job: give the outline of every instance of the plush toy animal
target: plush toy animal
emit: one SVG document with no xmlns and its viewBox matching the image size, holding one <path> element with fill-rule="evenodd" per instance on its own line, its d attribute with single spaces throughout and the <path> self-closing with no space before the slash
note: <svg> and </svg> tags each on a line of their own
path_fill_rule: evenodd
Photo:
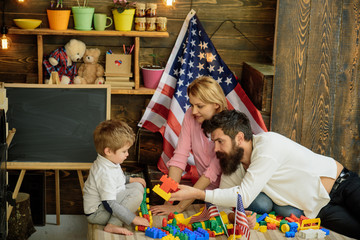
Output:
<svg viewBox="0 0 360 240">
<path fill-rule="evenodd" d="M 59 78 L 61 84 L 69 84 L 73 83 L 74 78 L 77 74 L 77 70 L 75 62 L 79 62 L 82 58 L 86 50 L 86 46 L 83 42 L 76 39 L 71 39 L 65 46 L 57 49 L 52 52 L 49 57 L 44 59 L 43 63 L 45 71 L 44 70 L 45 79 L 49 79 L 52 72 L 58 72 Z"/>
<path fill-rule="evenodd" d="M 104 69 L 98 62 L 100 54 L 100 50 L 97 48 L 94 48 L 90 49 L 86 49 L 83 59 L 84 63 L 82 63 L 78 71 L 78 76 L 74 78 L 74 83 L 77 84 L 104 84 Z"/>
</svg>

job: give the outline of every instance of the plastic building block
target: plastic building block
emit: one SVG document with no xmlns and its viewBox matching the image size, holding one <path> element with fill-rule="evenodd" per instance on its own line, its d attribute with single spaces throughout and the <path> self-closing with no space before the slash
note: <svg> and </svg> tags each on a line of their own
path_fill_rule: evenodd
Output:
<svg viewBox="0 0 360 240">
<path fill-rule="evenodd" d="M 160 229 L 154 227 L 150 227 L 145 230 L 145 236 L 146 236 L 157 239 L 160 238 L 162 238 L 167 235 L 167 234 Z"/>
<path fill-rule="evenodd" d="M 267 229 L 272 230 L 276 230 L 276 224 L 274 223 L 267 223 Z"/>
<path fill-rule="evenodd" d="M 269 214 L 265 213 L 264 214 L 258 217 L 257 220 L 258 223 L 264 220 L 268 215 Z"/>
<path fill-rule="evenodd" d="M 161 197 L 167 201 L 170 199 L 171 195 L 171 193 L 168 193 L 166 192 L 162 189 L 161 189 L 159 184 L 158 184 L 154 186 L 152 190 L 156 193 Z"/>
<path fill-rule="evenodd" d="M 319 229 L 325 232 L 325 235 L 329 235 L 330 231 L 329 230 L 324 228 L 321 228 Z"/>
<path fill-rule="evenodd" d="M 293 214 L 291 214 L 290 217 L 292 219 L 296 222 L 299 222 L 300 224 L 300 219 Z"/>
<path fill-rule="evenodd" d="M 300 229 L 302 230 L 311 229 L 319 229 L 320 227 L 320 222 L 321 224 L 320 218 L 316 218 L 314 219 L 306 219 L 302 220 Z"/>
<path fill-rule="evenodd" d="M 278 220 L 268 217 L 266 217 L 265 220 L 267 223 L 272 223 L 276 225 L 278 228 L 280 226 L 280 222 Z"/>
<path fill-rule="evenodd" d="M 160 187 L 163 190 L 167 193 L 175 192 L 178 188 L 178 183 L 169 177 L 167 176 L 169 175 L 163 175 L 160 179 L 160 180 L 162 183 Z"/>
<path fill-rule="evenodd" d="M 288 223 L 288 224 L 290 228 L 289 232 L 290 231 L 293 232 L 297 232 L 299 227 L 299 223 L 295 222 L 292 222 Z"/>
<path fill-rule="evenodd" d="M 263 225 L 259 227 L 259 231 L 264 233 L 265 232 L 267 231 L 267 226 L 266 226 Z"/>
<path fill-rule="evenodd" d="M 295 236 L 295 232 L 289 231 L 285 233 L 285 237 L 288 238 L 294 238 Z"/>
<path fill-rule="evenodd" d="M 299 238 L 308 239 L 318 239 L 325 238 L 325 232 L 319 229 L 307 229 L 305 230 L 301 230 L 298 235 Z"/>
</svg>

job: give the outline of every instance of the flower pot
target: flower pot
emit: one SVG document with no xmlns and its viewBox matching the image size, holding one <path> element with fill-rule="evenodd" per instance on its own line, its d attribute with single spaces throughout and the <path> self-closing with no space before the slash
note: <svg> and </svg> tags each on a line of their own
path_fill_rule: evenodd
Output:
<svg viewBox="0 0 360 240">
<path fill-rule="evenodd" d="M 114 18 L 115 30 L 122 31 L 131 31 L 132 29 L 132 25 L 135 12 L 135 9 L 125 9 L 124 12 L 120 13 L 115 9 L 111 11 L 113 12 L 112 13 Z"/>
<path fill-rule="evenodd" d="M 84 7 L 74 6 L 73 8 L 72 6 L 72 11 L 74 19 L 74 27 L 76 30 L 80 30 L 87 31 L 92 29 L 92 24 L 95 8 L 91 7 Z"/>
<path fill-rule="evenodd" d="M 148 67 L 143 67 L 141 68 L 144 82 L 144 86 L 147 88 L 156 89 L 158 85 L 162 75 L 164 71 L 164 68 L 161 68 L 159 67 L 156 69 Z"/>
<path fill-rule="evenodd" d="M 68 10 L 62 9 L 57 9 L 55 10 L 51 9 L 47 9 L 47 13 L 49 24 L 49 28 L 53 30 L 67 30 L 69 21 L 71 10 L 67 9 Z"/>
</svg>

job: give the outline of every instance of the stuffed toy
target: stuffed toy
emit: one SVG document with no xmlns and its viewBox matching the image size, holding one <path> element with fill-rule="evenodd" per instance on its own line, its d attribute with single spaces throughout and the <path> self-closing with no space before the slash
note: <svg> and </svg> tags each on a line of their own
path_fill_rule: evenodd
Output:
<svg viewBox="0 0 360 240">
<path fill-rule="evenodd" d="M 79 69 L 78 72 L 78 76 L 74 78 L 74 83 L 77 84 L 104 84 L 104 79 L 103 77 L 104 73 L 104 69 L 98 62 L 100 54 L 100 50 L 98 48 L 95 48 L 91 49 L 86 49 L 83 59 L 84 63 L 81 64 Z"/>
<path fill-rule="evenodd" d="M 77 69 L 75 63 L 80 61 L 85 53 L 86 47 L 85 43 L 81 41 L 75 39 L 71 39 L 65 46 L 57 49 L 52 52 L 49 57 L 44 59 L 43 64 L 45 69 L 44 73 L 45 79 L 49 79 L 50 75 L 54 71 L 58 73 L 61 84 L 72 84 L 75 76 L 77 75 Z"/>
</svg>

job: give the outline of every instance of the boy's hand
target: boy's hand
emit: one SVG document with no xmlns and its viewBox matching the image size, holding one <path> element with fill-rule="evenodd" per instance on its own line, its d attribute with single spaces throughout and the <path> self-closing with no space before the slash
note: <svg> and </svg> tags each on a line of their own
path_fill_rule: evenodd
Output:
<svg viewBox="0 0 360 240">
<path fill-rule="evenodd" d="M 257 216 L 256 212 L 249 211 L 245 211 L 245 213 L 247 216 L 248 224 L 250 229 L 253 229 L 254 228 L 257 221 L 256 220 L 256 214 Z"/>
<path fill-rule="evenodd" d="M 144 179 L 139 177 L 134 178 L 130 177 L 129 181 L 130 183 L 137 182 L 141 183 L 145 189 L 146 186 L 146 183 Z"/>
<path fill-rule="evenodd" d="M 150 227 L 149 221 L 145 218 L 137 216 L 136 215 L 132 223 L 135 225 L 139 225 L 147 227 Z"/>
<path fill-rule="evenodd" d="M 250 229 L 253 229 L 254 228 L 257 221 L 256 220 L 256 213 L 254 212 L 249 211 L 245 211 L 246 216 L 247 215 L 246 219 L 247 217 L 248 224 Z M 229 213 L 228 216 L 229 222 L 234 223 L 235 215 L 235 213 L 231 212 L 233 213 Z M 252 214 L 254 215 L 251 215 Z"/>
</svg>

